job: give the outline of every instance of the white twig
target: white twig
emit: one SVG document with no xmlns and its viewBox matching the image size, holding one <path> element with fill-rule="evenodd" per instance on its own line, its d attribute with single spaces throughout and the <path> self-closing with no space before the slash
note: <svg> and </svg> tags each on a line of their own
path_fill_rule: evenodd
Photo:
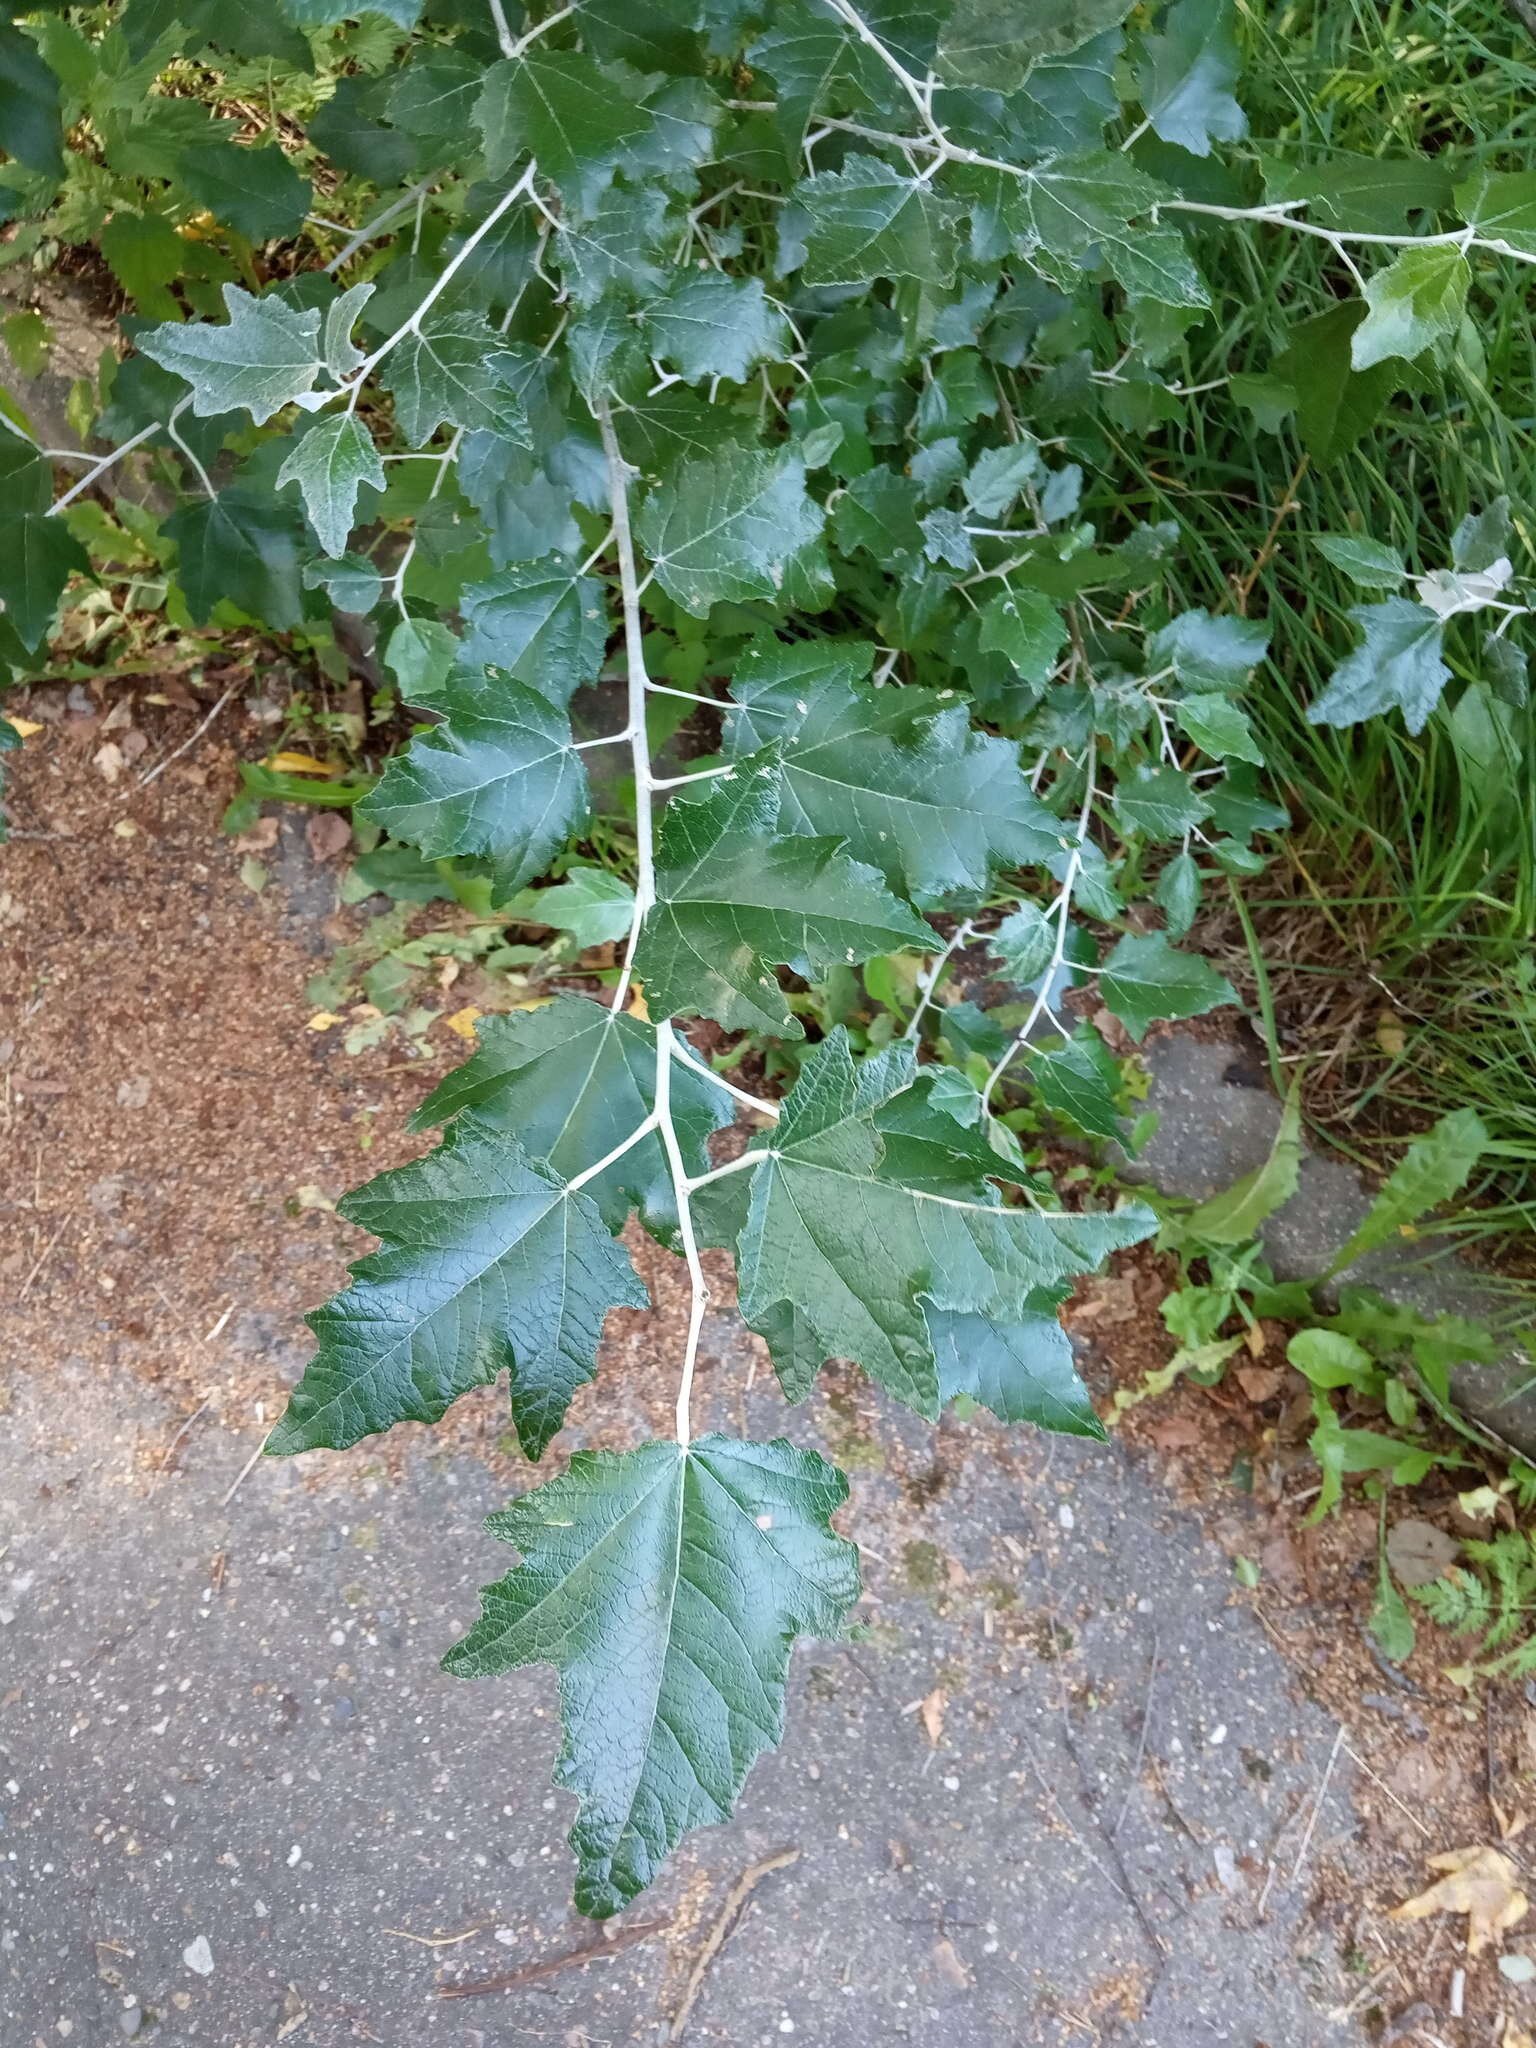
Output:
<svg viewBox="0 0 1536 2048">
<path fill-rule="evenodd" d="M 577 8 L 574 4 L 563 6 L 528 29 L 506 49 L 506 54 L 514 58 L 521 57 L 528 47 L 548 30 L 575 13 Z M 493 8 L 499 15 L 499 6 L 493 1 Z"/>
<path fill-rule="evenodd" d="M 91 467 L 48 508 L 49 517 L 56 515 L 93 485 L 98 479 L 133 450 L 154 436 L 164 431 L 166 423 L 158 420 L 141 429 L 127 441 L 106 455 L 94 460 Z"/>
<path fill-rule="evenodd" d="M 746 1107 L 776 1120 L 780 1114 L 780 1104 L 755 1095 L 736 1085 L 699 1058 L 681 1035 L 674 1032 L 673 1041 L 674 1057 L 706 1078 Z"/>
<path fill-rule="evenodd" d="M 503 0 L 488 0 L 489 8 L 500 49 L 505 57 L 512 57 L 516 51 L 516 41 L 512 34 L 503 6 Z"/>
<path fill-rule="evenodd" d="M 567 1183 L 566 1194 L 575 1193 L 603 1173 L 606 1169 L 626 1154 L 656 1127 L 659 1120 L 658 1114 L 654 1109 L 629 1135 L 600 1160 L 581 1171 Z"/>
<path fill-rule="evenodd" d="M 344 266 L 356 252 L 387 229 L 399 216 L 408 211 L 430 187 L 434 179 L 430 176 L 421 180 L 378 212 L 350 235 L 339 252 L 325 264 L 324 270 L 329 275 Z"/>
<path fill-rule="evenodd" d="M 1057 976 L 1065 960 L 1073 889 L 1081 867 L 1096 790 L 1094 756 L 1090 749 L 1087 766 L 1087 784 L 1074 842 L 1067 860 L 1057 898 L 1049 914 L 1057 917 L 1057 931 L 1051 957 L 1034 1001 L 1026 1017 L 991 1070 L 982 1098 L 988 1107 L 994 1090 L 1052 998 Z"/>
<path fill-rule="evenodd" d="M 734 1159 L 704 1174 L 692 1178 L 687 1182 L 690 1193 L 704 1186 L 739 1172 L 755 1168 L 776 1155 L 769 1149 L 748 1150 Z"/>
<path fill-rule="evenodd" d="M 647 685 L 638 581 L 628 503 L 629 468 L 619 447 L 606 397 L 593 405 L 608 465 L 614 545 L 619 565 L 628 679 L 628 713 L 625 734 L 631 744 L 635 786 L 638 873 L 634 908 L 620 975 L 611 1006 L 615 1013 L 622 1008 L 627 996 L 640 929 L 655 899 L 654 876 L 653 786 L 646 737 L 645 700 Z"/>
<path fill-rule="evenodd" d="M 211 726 L 245 679 L 243 675 L 231 683 L 194 731 L 186 740 L 140 778 L 140 788 L 146 787 L 196 744 Z"/>
<path fill-rule="evenodd" d="M 1319 1815 L 1324 1804 L 1345 1735 L 1344 1727 L 1340 1724 L 1308 1821 L 1291 1873 L 1291 1882 L 1295 1883 L 1299 1878 L 1307 1857 Z"/>
<path fill-rule="evenodd" d="M 924 978 L 919 991 L 919 1000 L 903 1035 L 908 1039 L 916 1039 L 924 1015 L 931 1002 L 944 969 L 955 952 L 968 942 L 974 931 L 972 920 L 966 919 L 958 926 Z"/>
</svg>

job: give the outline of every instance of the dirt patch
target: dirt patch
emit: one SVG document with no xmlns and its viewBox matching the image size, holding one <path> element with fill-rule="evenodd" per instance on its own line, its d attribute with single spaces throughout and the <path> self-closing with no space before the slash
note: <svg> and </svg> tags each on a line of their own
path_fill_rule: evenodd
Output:
<svg viewBox="0 0 1536 2048">
<path fill-rule="evenodd" d="M 1286 1327 L 1264 1324 L 1255 1343 L 1213 1388 L 1180 1381 L 1167 1393 L 1124 1412 L 1119 1432 L 1153 1462 L 1176 1497 L 1256 1584 L 1242 1594 L 1304 1689 L 1340 1726 L 1338 1757 L 1355 1767 L 1355 1804 L 1365 1823 L 1346 1870 L 1319 1854 L 1315 1913 L 1360 1981 L 1357 2012 L 1388 2041 L 1502 2042 L 1506 2016 L 1530 2026 L 1525 1994 L 1499 1973 L 1493 1950 L 1474 1961 L 1465 1952 L 1466 1920 L 1441 1916 L 1409 1925 L 1391 1921 L 1389 1910 L 1430 1882 L 1424 1859 L 1447 1850 L 1487 1843 L 1507 1854 L 1536 1898 L 1536 1862 L 1526 1844 L 1529 1820 L 1536 1816 L 1536 1708 L 1524 1688 L 1493 1686 L 1470 1692 L 1445 1674 L 1465 1661 L 1466 1647 L 1418 1618 L 1418 1645 L 1402 1666 L 1385 1660 L 1366 1629 L 1378 1571 L 1379 1509 L 1353 1488 L 1341 1512 L 1314 1526 L 1306 1521 L 1318 1474 L 1305 1446 L 1312 1420 L 1305 1381 L 1285 1362 Z M 1164 1261 L 1143 1249 L 1121 1258 L 1110 1275 L 1084 1284 L 1066 1319 L 1091 1349 L 1088 1376 L 1102 1411 L 1167 1363 L 1175 1347 L 1162 1328 L 1157 1309 L 1176 1279 Z M 1388 1525 L 1410 1515 L 1454 1530 L 1458 1504 L 1449 1482 L 1431 1477 L 1420 1489 L 1393 1489 L 1387 1504 Z M 1536 1952 L 1536 1925 L 1527 1920 L 1508 1937 L 1509 1953 Z"/>
</svg>

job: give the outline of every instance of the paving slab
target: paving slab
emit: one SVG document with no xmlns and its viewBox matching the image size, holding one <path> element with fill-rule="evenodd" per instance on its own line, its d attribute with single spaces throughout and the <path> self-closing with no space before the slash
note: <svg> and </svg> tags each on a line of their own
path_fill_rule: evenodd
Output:
<svg viewBox="0 0 1536 2048">
<path fill-rule="evenodd" d="M 1167 1193 L 1203 1201 L 1264 1164 L 1283 1114 L 1257 1051 L 1237 1040 L 1173 1032 L 1146 1045 L 1141 1056 L 1151 1078 L 1145 1108 L 1158 1114 L 1158 1127 L 1135 1161 L 1125 1163 L 1127 1177 L 1145 1179 Z M 1322 1273 L 1368 1213 L 1375 1192 L 1347 1160 L 1307 1147 L 1296 1194 L 1265 1223 L 1260 1234 L 1275 1274 L 1282 1279 L 1305 1279 Z M 1382 1247 L 1353 1262 L 1335 1281 L 1372 1287 L 1389 1300 L 1428 1315 L 1457 1314 L 1475 1321 L 1505 1322 L 1510 1302 L 1490 1278 L 1440 1243 Z M 1536 1368 L 1523 1350 L 1512 1346 L 1506 1358 L 1492 1367 L 1469 1362 L 1453 1369 L 1452 1386 L 1466 1410 L 1524 1453 L 1536 1457 Z"/>
<path fill-rule="evenodd" d="M 143 1380 L 49 1358 L 13 1374 L 0 1451 L 0 2039 L 10 2048 L 144 2041 L 161 2048 L 331 2048 L 661 2042 L 706 1932 L 743 1870 L 783 1846 L 799 1858 L 763 1880 L 740 1927 L 706 1970 L 685 2038 L 696 2043 L 1005 2048 L 1097 2040 L 1157 2048 L 1295 2048 L 1359 2040 L 1337 1948 L 1313 1889 L 1355 1838 L 1339 1729 L 1307 1701 L 1234 1588 L 1227 1557 L 1126 1450 L 948 1421 L 937 1433 L 847 1387 L 792 1411 L 722 1319 L 702 1421 L 816 1444 L 854 1467 L 848 1526 L 868 1547 L 862 1639 L 797 1652 L 784 1748 L 757 1766 L 733 1823 L 690 1837 L 659 1886 L 616 1924 L 675 1922 L 676 1931 L 512 1992 L 445 2001 L 438 1987 L 561 1956 L 594 1932 L 570 1911 L 569 1798 L 547 1784 L 558 1740 L 552 1672 L 467 1685 L 436 1666 L 508 1555 L 477 1528 L 506 1492 L 482 1462 L 419 1431 L 394 1474 L 370 1451 L 256 1465 L 233 1492 L 260 1432 L 194 1420 L 161 1477 L 154 1471 L 186 1416 Z"/>
</svg>

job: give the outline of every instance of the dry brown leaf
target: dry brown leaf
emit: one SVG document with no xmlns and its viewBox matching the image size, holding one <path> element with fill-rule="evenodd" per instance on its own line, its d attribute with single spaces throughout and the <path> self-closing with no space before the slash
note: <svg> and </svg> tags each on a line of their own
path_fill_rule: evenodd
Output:
<svg viewBox="0 0 1536 2048">
<path fill-rule="evenodd" d="M 323 861 L 337 857 L 351 844 L 352 832 L 349 820 L 336 811 L 321 811 L 313 814 L 306 824 L 306 840 L 316 860 Z"/>
<path fill-rule="evenodd" d="M 1422 1517 L 1405 1517 L 1393 1525 L 1386 1538 L 1386 1555 L 1393 1572 L 1401 1585 L 1408 1588 L 1426 1585 L 1441 1577 L 1460 1554 L 1460 1545 L 1456 1539 Z"/>
<path fill-rule="evenodd" d="M 110 783 L 115 783 L 125 766 L 123 753 L 114 741 L 106 741 L 94 754 L 93 763 L 99 773 Z"/>
<path fill-rule="evenodd" d="M 1511 2020 L 1506 2020 L 1505 2029 L 1501 2039 L 1501 2048 L 1536 2048 L 1536 2040 L 1531 2033 Z"/>
<path fill-rule="evenodd" d="M 1446 1873 L 1428 1889 L 1392 1909 L 1388 1917 L 1395 1921 L 1420 1920 L 1441 1912 L 1465 1913 L 1468 1917 L 1467 1948 L 1474 1957 L 1525 1917 L 1530 1904 L 1516 1882 L 1518 1871 L 1511 1859 L 1498 1850 L 1483 1844 L 1445 1852 L 1425 1859 L 1430 1869 Z"/>
<path fill-rule="evenodd" d="M 957 1989 L 969 1989 L 973 1982 L 970 1972 L 947 1937 L 941 1937 L 934 1945 L 934 1959 L 939 1972 L 947 1982 Z"/>
<path fill-rule="evenodd" d="M 1165 1416 L 1150 1422 L 1145 1426 L 1145 1433 L 1158 1449 L 1171 1452 L 1193 1448 L 1203 1441 L 1204 1433 L 1196 1421 L 1186 1416 Z"/>
<path fill-rule="evenodd" d="M 947 1692 L 942 1688 L 936 1688 L 922 1700 L 919 1709 L 920 1717 L 931 1746 L 937 1748 L 941 1740 L 948 1699 Z"/>
<path fill-rule="evenodd" d="M 274 816 L 257 818 L 249 828 L 238 835 L 232 843 L 235 851 L 242 854 L 258 854 L 271 851 L 276 844 L 279 828 L 279 820 Z"/>
<path fill-rule="evenodd" d="M 1279 1393 L 1284 1377 L 1283 1368 L 1269 1366 L 1245 1365 L 1234 1368 L 1233 1376 L 1246 1399 L 1254 1405 L 1263 1405 Z"/>
</svg>

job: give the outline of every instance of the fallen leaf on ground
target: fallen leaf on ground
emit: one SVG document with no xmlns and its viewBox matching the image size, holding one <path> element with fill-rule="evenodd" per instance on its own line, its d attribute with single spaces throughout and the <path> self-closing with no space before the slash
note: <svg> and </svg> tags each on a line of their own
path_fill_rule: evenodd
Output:
<svg viewBox="0 0 1536 2048">
<path fill-rule="evenodd" d="M 39 722 L 16 715 L 11 715 L 7 721 L 21 738 L 25 739 L 43 730 L 43 725 Z"/>
<path fill-rule="evenodd" d="M 1165 1451 L 1175 1451 L 1193 1448 L 1203 1440 L 1203 1433 L 1198 1423 L 1190 1418 L 1181 1416 L 1166 1416 L 1146 1424 L 1146 1434 L 1156 1447 Z"/>
<path fill-rule="evenodd" d="M 307 1021 L 307 1029 L 314 1031 L 326 1031 L 340 1024 L 345 1020 L 339 1014 L 322 1010 L 312 1015 Z"/>
<path fill-rule="evenodd" d="M 234 850 L 242 854 L 256 854 L 269 851 L 275 846 L 279 829 L 279 820 L 274 816 L 258 818 L 247 830 L 239 834 L 233 841 Z"/>
<path fill-rule="evenodd" d="M 305 774 L 329 777 L 332 772 L 330 765 L 309 754 L 290 751 L 280 751 L 272 756 L 265 764 L 270 770 L 295 774 Z"/>
<path fill-rule="evenodd" d="M 315 858 L 322 861 L 337 857 L 349 846 L 352 836 L 351 825 L 347 818 L 334 811 L 313 813 L 306 825 L 306 838 L 310 849 Z"/>
<path fill-rule="evenodd" d="M 123 753 L 115 742 L 107 741 L 94 753 L 93 762 L 98 772 L 110 783 L 115 782 L 125 766 Z"/>
<path fill-rule="evenodd" d="M 1524 2028 L 1518 2025 L 1512 2020 L 1507 2020 L 1501 2042 L 1501 2048 L 1536 2048 L 1536 2039 Z"/>
<path fill-rule="evenodd" d="M 935 1962 L 940 1973 L 956 1989 L 969 1989 L 973 1981 L 970 1973 L 949 1939 L 941 1937 L 935 1944 L 934 1951 Z"/>
<path fill-rule="evenodd" d="M 1261 1405 L 1278 1395 L 1284 1378 L 1283 1368 L 1271 1366 L 1246 1365 L 1235 1368 L 1233 1375 L 1246 1399 L 1254 1405 Z"/>
<path fill-rule="evenodd" d="M 1441 1912 L 1466 1913 L 1469 1921 L 1467 1939 L 1468 1953 L 1476 1956 L 1506 1930 L 1518 1924 L 1530 1909 L 1528 1900 L 1517 1884 L 1518 1870 L 1509 1857 L 1484 1844 L 1448 1851 L 1425 1859 L 1430 1869 L 1447 1873 L 1426 1890 L 1392 1909 L 1388 1917 L 1395 1921 L 1419 1920 Z"/>
<path fill-rule="evenodd" d="M 1391 1527 L 1386 1540 L 1386 1554 L 1393 1572 L 1402 1586 L 1409 1588 L 1428 1584 L 1442 1576 L 1459 1554 L 1460 1546 L 1456 1539 L 1422 1517 L 1404 1517 Z"/>
<path fill-rule="evenodd" d="M 919 1711 L 924 1728 L 931 1746 L 937 1748 L 941 1740 L 948 1699 L 946 1691 L 942 1688 L 935 1688 L 921 1703 Z"/>
<path fill-rule="evenodd" d="M 443 1021 L 449 1029 L 467 1041 L 473 1042 L 475 1038 L 475 1023 L 483 1013 L 476 1005 L 468 1005 L 458 1011 L 445 1017 Z"/>
</svg>

